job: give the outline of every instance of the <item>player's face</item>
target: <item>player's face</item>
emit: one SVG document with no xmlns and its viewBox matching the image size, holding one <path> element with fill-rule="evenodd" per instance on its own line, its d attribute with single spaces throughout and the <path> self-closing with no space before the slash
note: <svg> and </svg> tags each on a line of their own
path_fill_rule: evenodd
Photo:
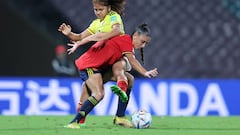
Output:
<svg viewBox="0 0 240 135">
<path fill-rule="evenodd" d="M 147 43 L 148 44 L 149 43 L 151 38 L 149 36 L 145 35 L 141 34 L 143 35 L 136 33 L 133 35 L 133 44 L 135 49 L 140 49 L 145 47 Z"/>
<path fill-rule="evenodd" d="M 96 3 L 93 3 L 94 12 L 98 19 L 100 19 L 102 21 L 110 10 L 110 7 L 109 6 L 105 6 L 99 3 L 95 2 Z"/>
</svg>

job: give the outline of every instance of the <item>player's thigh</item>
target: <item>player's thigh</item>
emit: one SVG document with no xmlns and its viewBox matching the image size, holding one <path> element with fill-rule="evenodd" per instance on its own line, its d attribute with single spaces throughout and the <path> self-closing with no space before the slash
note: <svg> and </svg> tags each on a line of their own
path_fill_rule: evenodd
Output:
<svg viewBox="0 0 240 135">
<path fill-rule="evenodd" d="M 114 76 L 118 76 L 118 75 L 123 73 L 125 71 L 126 67 L 126 62 L 122 59 L 118 61 L 113 64 L 112 69 Z"/>
<path fill-rule="evenodd" d="M 129 87 L 133 86 L 134 82 L 134 76 L 129 73 L 130 72 L 125 72 L 125 76 L 126 76 L 128 81 L 128 85 Z"/>
<path fill-rule="evenodd" d="M 102 98 L 103 98 L 104 94 L 103 84 L 102 75 L 99 73 L 95 73 L 91 75 L 90 75 L 86 81 L 86 83 L 88 87 L 91 91 L 93 96 L 99 100 Z"/>
</svg>

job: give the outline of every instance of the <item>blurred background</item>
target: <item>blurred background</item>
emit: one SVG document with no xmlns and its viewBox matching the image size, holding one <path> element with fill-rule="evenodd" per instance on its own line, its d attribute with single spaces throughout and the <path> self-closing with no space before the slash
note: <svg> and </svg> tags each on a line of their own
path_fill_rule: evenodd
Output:
<svg viewBox="0 0 240 135">
<path fill-rule="evenodd" d="M 131 33 L 137 25 L 144 22 L 149 24 L 152 31 L 152 40 L 149 46 L 145 48 L 144 53 L 145 61 L 144 66 L 148 69 L 157 67 L 159 71 L 159 78 L 240 78 L 240 0 L 128 0 L 123 18 L 126 33 Z M 0 70 L 0 76 L 54 76 L 51 62 L 54 57 L 54 48 L 60 44 L 66 44 L 70 41 L 57 30 L 60 24 L 64 22 L 71 25 L 73 31 L 79 33 L 87 27 L 95 16 L 92 7 L 91 0 L 0 0 L 0 7 L 1 10 L 0 15 L 1 19 L 0 23 L 1 29 L 0 35 L 1 47 L 0 59 L 1 63 Z M 90 46 L 86 46 L 70 57 L 73 62 L 79 56 Z M 137 73 L 136 76 L 141 77 Z"/>
</svg>

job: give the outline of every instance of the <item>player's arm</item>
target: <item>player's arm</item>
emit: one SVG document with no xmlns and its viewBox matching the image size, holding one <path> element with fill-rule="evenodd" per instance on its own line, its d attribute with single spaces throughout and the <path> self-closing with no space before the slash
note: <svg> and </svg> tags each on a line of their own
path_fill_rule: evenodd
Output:
<svg viewBox="0 0 240 135">
<path fill-rule="evenodd" d="M 94 34 L 87 37 L 86 37 L 85 41 L 87 42 L 92 41 L 102 41 L 107 40 L 113 37 L 123 34 L 120 27 L 121 27 L 120 24 L 115 24 L 111 27 L 113 27 L 111 31 L 109 32 L 102 33 L 100 32 Z"/>
<path fill-rule="evenodd" d="M 86 44 L 87 43 L 94 40 L 91 40 L 91 36 L 93 35 L 89 36 L 85 38 L 83 38 L 83 39 L 76 42 L 70 43 L 68 43 L 68 46 L 71 46 L 71 48 L 67 50 L 68 54 L 71 54 L 75 52 L 77 48 L 81 46 Z"/>
<path fill-rule="evenodd" d="M 157 76 L 158 73 L 157 68 L 155 68 L 151 70 L 147 71 L 140 63 L 135 57 L 133 54 L 134 53 L 126 53 L 125 55 L 128 59 L 130 63 L 133 68 L 134 69 L 144 76 L 149 78 Z"/>
<path fill-rule="evenodd" d="M 73 41 L 83 40 L 82 39 L 89 36 L 90 35 L 92 34 L 87 30 L 85 30 L 79 34 L 75 33 L 71 31 L 71 27 L 70 25 L 66 25 L 64 22 L 63 25 L 62 23 L 58 29 L 58 31 L 62 32 L 62 34 L 63 34 L 69 38 Z"/>
<path fill-rule="evenodd" d="M 83 39 L 91 35 L 91 32 L 90 34 L 88 30 L 84 30 L 84 31 L 79 34 L 78 34 L 71 32 L 66 36 L 71 39 L 73 41 L 78 41 Z"/>
<path fill-rule="evenodd" d="M 76 46 L 76 48 L 85 44 L 92 41 L 102 41 L 106 40 L 110 38 L 121 34 L 120 25 L 114 25 L 114 29 L 113 27 L 112 31 L 106 33 L 102 33 L 100 32 L 96 33 L 84 38 L 83 39 L 78 41 L 75 43 L 74 43 Z M 68 44 L 71 46 L 73 46 L 73 44 Z"/>
<path fill-rule="evenodd" d="M 94 41 L 103 41 L 119 35 L 123 34 L 121 30 L 121 25 L 117 23 L 118 24 L 114 24 L 112 27 L 112 30 L 109 32 L 104 33 L 100 33 L 96 35 L 96 40 Z"/>
</svg>

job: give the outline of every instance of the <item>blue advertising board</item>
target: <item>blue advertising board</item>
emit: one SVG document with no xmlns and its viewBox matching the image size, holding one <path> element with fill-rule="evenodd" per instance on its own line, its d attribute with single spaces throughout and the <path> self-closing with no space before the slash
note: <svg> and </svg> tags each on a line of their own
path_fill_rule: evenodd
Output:
<svg viewBox="0 0 240 135">
<path fill-rule="evenodd" d="M 223 116 L 240 115 L 240 109 L 239 105 L 240 95 L 240 80 L 229 79 L 231 80 L 223 79 L 201 79 L 203 80 L 193 79 L 136 79 L 132 90 L 129 103 L 125 114 L 130 114 L 139 109 L 144 109 L 148 111 L 153 115 L 162 116 L 205 116 L 212 115 Z M 27 77 L 0 77 L 0 115 L 61 115 L 76 114 L 76 106 L 80 96 L 82 81 L 78 78 L 49 78 L 45 77 L 41 78 Z M 91 113 L 93 115 L 115 115 L 117 108 L 118 97 L 111 92 L 110 87 L 115 82 L 109 82 L 104 85 L 105 93 L 104 99 L 97 105 Z"/>
</svg>

